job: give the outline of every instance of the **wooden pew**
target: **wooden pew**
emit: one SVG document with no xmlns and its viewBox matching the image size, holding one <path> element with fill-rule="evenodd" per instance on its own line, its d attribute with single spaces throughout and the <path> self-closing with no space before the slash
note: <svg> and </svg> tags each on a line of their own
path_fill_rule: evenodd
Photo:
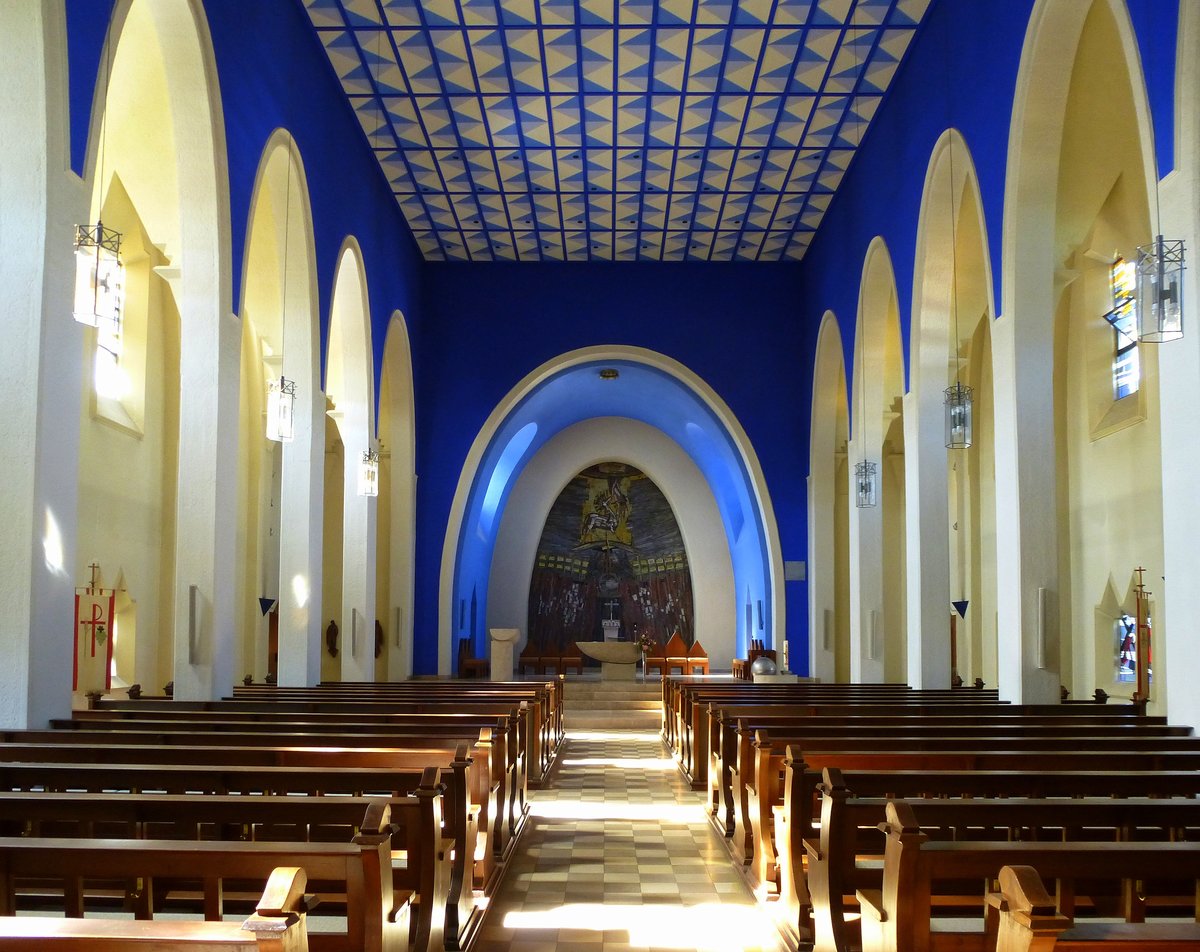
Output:
<svg viewBox="0 0 1200 952">
<path fill-rule="evenodd" d="M 1111 745 L 1084 739 L 1064 739 L 1061 747 L 1049 747 L 1035 739 L 1027 744 L 1022 738 L 1006 739 L 1004 749 L 989 749 L 996 739 L 981 737 L 978 747 L 969 748 L 957 737 L 940 746 L 930 739 L 906 749 L 898 743 L 890 748 L 876 740 L 865 740 L 857 746 L 840 738 L 832 749 L 821 750 L 813 743 L 796 752 L 815 772 L 826 766 L 846 768 L 929 770 L 1013 770 L 1066 769 L 1079 771 L 1117 769 Z M 753 781 L 742 775 L 735 776 L 736 810 L 734 814 L 734 830 L 730 841 L 735 858 L 753 871 L 756 885 L 773 892 L 779 888 L 778 851 L 773 826 L 775 807 L 784 803 L 786 771 L 784 764 L 785 753 L 767 742 L 756 751 L 756 769 Z M 1121 750 L 1120 769 L 1151 771 L 1184 771 L 1200 769 L 1200 750 Z"/>
<path fill-rule="evenodd" d="M 130 952 L 185 948 L 191 952 L 308 952 L 305 887 L 307 878 L 302 868 L 278 867 L 272 871 L 253 914 L 240 925 L 226 922 L 155 921 L 2 916 L 0 920 L 0 950 L 33 950 L 37 952 Z"/>
<path fill-rule="evenodd" d="M 1165 840 L 1200 831 L 1200 799 L 1112 798 L 1104 775 L 1088 774 L 1075 777 L 1067 788 L 1087 798 L 1036 799 L 1011 797 L 997 799 L 957 797 L 953 788 L 932 784 L 926 800 L 912 802 L 925 831 L 935 828 L 939 837 L 961 838 L 1111 840 L 1153 837 Z M 887 797 L 854 797 L 837 768 L 826 768 L 822 785 L 819 838 L 806 839 L 807 870 L 794 869 L 791 874 L 800 876 L 800 891 L 807 890 L 812 909 L 812 938 L 815 950 L 826 952 L 851 948 L 854 938 L 844 899 L 860 889 L 879 888 L 879 868 L 859 865 L 863 856 L 883 857 L 884 844 L 879 825 L 886 821 Z M 1147 786 L 1147 794 L 1156 792 L 1152 780 Z M 913 777 L 911 787 L 920 783 L 920 777 Z"/>
<path fill-rule="evenodd" d="M 1103 879 L 1119 882 L 1126 895 L 1133 893 L 1133 881 L 1171 880 L 1188 882 L 1193 908 L 1200 882 L 1200 842 L 1051 842 L 933 841 L 923 833 L 912 803 L 898 799 L 886 804 L 886 837 L 882 889 L 860 891 L 862 952 L 938 952 L 947 948 L 965 952 L 994 948 L 995 933 L 935 930 L 931 898 L 937 895 L 939 881 L 979 882 L 981 907 L 986 884 L 997 877 L 1004 866 L 1027 865 L 1038 869 L 1043 877 L 1061 880 L 1068 895 L 1075 895 L 1077 881 Z"/>
<path fill-rule="evenodd" d="M 463 734 L 460 730 L 449 736 L 430 737 L 421 727 L 413 729 L 423 733 L 334 733 L 335 723 L 308 724 L 322 732 L 290 730 L 290 724 L 246 725 L 247 730 L 233 731 L 225 724 L 196 720 L 185 731 L 177 721 L 157 721 L 152 723 L 172 729 L 143 730 L 140 721 L 116 721 L 100 730 L 94 721 L 74 721 L 75 728 L 44 731 L 0 731 L 0 758 L 6 757 L 5 744 L 48 745 L 92 745 L 103 748 L 119 748 L 113 752 L 121 760 L 120 747 L 132 745 L 151 746 L 159 749 L 237 747 L 278 748 L 431 749 L 444 749 L 447 741 Z M 470 800 L 480 808 L 478 846 L 492 851 L 494 862 L 484 864 L 485 884 L 496 864 L 504 861 L 514 842 L 525 812 L 518 813 L 515 762 L 508 761 L 506 732 L 482 728 L 476 733 L 467 753 L 474 763 L 469 775 L 473 782 Z M 180 758 L 187 760 L 188 754 L 181 751 Z M 524 809 L 524 796 L 519 802 Z"/>
<path fill-rule="evenodd" d="M 464 700 L 462 696 L 443 692 L 437 695 L 381 700 L 351 700 L 348 696 L 334 697 L 239 699 L 215 701 L 179 701 L 153 698 L 134 701 L 99 700 L 94 707 L 96 711 L 121 712 L 131 717 L 153 712 L 158 715 L 174 712 L 235 712 L 244 714 L 278 712 L 290 715 L 318 715 L 337 716 L 407 714 L 449 714 L 462 713 L 508 715 L 514 707 L 527 707 L 528 725 L 523 743 L 527 756 L 528 779 L 531 784 L 539 782 L 549 768 L 557 749 L 555 720 L 559 716 L 550 708 L 554 701 L 548 696 L 532 701 L 498 697 L 492 700 Z"/>
<path fill-rule="evenodd" d="M 1168 952 L 1200 949 L 1200 924 L 1189 923 L 1076 923 L 1073 917 L 1058 914 L 1054 898 L 1048 892 L 1037 871 L 1031 866 L 1005 866 L 1000 871 L 999 919 L 996 952 L 1038 952 L 1111 949 L 1116 952 L 1122 949 Z"/>
<path fill-rule="evenodd" d="M 327 763 L 322 766 L 273 766 L 217 764 L 89 763 L 54 762 L 0 763 L 0 790 L 140 794 L 153 793 L 196 796 L 217 794 L 247 796 L 248 802 L 264 796 L 307 797 L 333 802 L 344 796 L 404 797 L 427 782 L 426 767 L 407 770 L 397 766 L 370 766 Z M 483 910 L 474 902 L 468 858 L 474 856 L 474 827 L 466 807 L 466 765 L 460 762 L 441 772 L 439 779 L 444 788 L 445 836 L 453 842 L 450 879 L 446 891 L 446 943 L 453 949 L 466 942 L 478 927 Z"/>
<path fill-rule="evenodd" d="M 346 842 L 357 830 L 367 810 L 380 798 L 186 795 L 0 792 L 0 836 L 193 840 L 300 841 Z M 414 952 L 441 952 L 447 932 L 458 935 L 463 910 L 447 906 L 452 872 L 452 842 L 442 834 L 442 786 L 435 768 L 430 767 L 412 796 L 384 798 L 391 811 L 391 852 L 395 909 L 411 905 L 411 933 Z"/>
<path fill-rule="evenodd" d="M 51 727 L 57 730 L 157 731 L 218 732 L 282 732 L 290 735 L 319 734 L 334 731 L 339 735 L 385 734 L 380 746 L 388 746 L 414 736 L 427 737 L 433 744 L 443 737 L 446 741 L 471 740 L 476 748 L 490 743 L 494 756 L 488 756 L 493 785 L 503 783 L 507 805 L 508 835 L 498 830 L 496 844 L 498 855 L 505 856 L 528 813 L 527 709 L 513 706 L 507 714 L 446 713 L 442 714 L 293 715 L 283 710 L 260 712 L 201 712 L 168 709 L 140 714 L 135 710 L 80 711 L 73 718 L 52 720 Z M 489 741 L 482 732 L 492 730 Z"/>
<path fill-rule="evenodd" d="M 0 915 L 13 916 L 19 906 L 23 881 L 53 879 L 63 882 L 67 917 L 82 918 L 95 881 L 137 884 L 138 888 L 127 892 L 138 920 L 151 920 L 165 893 L 181 885 L 201 891 L 206 921 L 219 921 L 224 911 L 224 889 L 249 881 L 262 882 L 276 867 L 300 861 L 310 884 L 322 889 L 329 887 L 345 896 L 346 929 L 341 933 L 309 932 L 309 946 L 316 952 L 405 952 L 409 946 L 408 909 L 395 907 L 390 850 L 390 809 L 383 801 L 370 806 L 360 831 L 351 843 L 257 842 L 251 843 L 199 842 L 164 840 L 75 839 L 0 836 Z"/>
<path fill-rule="evenodd" d="M 991 731 L 982 723 L 974 736 L 933 737 L 819 736 L 772 736 L 768 731 L 739 731 L 741 745 L 738 768 L 730 772 L 731 789 L 725 791 L 727 812 L 725 826 L 727 833 L 732 819 L 732 844 L 735 858 L 754 869 L 756 883 L 778 885 L 777 854 L 773 832 L 774 808 L 783 804 L 787 748 L 798 749 L 811 768 L 908 766 L 912 769 L 1031 769 L 1039 765 L 1058 766 L 1065 757 L 1076 770 L 1113 768 L 1113 750 L 1121 749 L 1121 768 L 1151 770 L 1200 770 L 1200 738 L 1183 736 L 1122 738 L 1118 746 L 1112 735 L 1104 737 L 1074 735 L 1067 726 L 1055 737 L 1025 737 L 1013 726 Z"/>
</svg>

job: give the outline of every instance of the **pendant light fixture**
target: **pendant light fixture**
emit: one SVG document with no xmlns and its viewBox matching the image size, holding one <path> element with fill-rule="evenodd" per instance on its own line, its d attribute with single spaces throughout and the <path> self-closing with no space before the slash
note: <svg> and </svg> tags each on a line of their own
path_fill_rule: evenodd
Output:
<svg viewBox="0 0 1200 952">
<path fill-rule="evenodd" d="M 857 508 L 872 508 L 876 506 L 876 485 L 877 469 L 876 464 L 865 457 L 865 446 L 859 445 L 864 455 L 854 466 L 855 482 L 855 503 Z M 865 388 L 865 340 L 855 341 L 859 354 L 859 370 L 857 386 L 860 406 L 861 431 L 856 440 L 856 444 L 864 444 L 866 439 L 865 426 L 866 411 Z M 859 84 L 859 62 L 857 54 L 857 36 L 850 42 L 855 65 L 853 83 L 848 106 L 853 112 L 856 131 L 855 149 L 861 148 L 862 138 L 859 113 L 856 109 L 854 94 Z M 859 325 L 859 334 L 864 338 L 868 310 L 866 306 L 866 288 Z M 854 28 L 852 13 L 850 29 Z"/>
<path fill-rule="evenodd" d="M 1139 342 L 1160 343 L 1183 338 L 1183 273 L 1185 266 L 1184 240 L 1166 240 L 1159 232 L 1152 243 L 1137 247 L 1137 318 Z M 1161 212 L 1157 171 L 1155 167 L 1155 215 L 1161 229 Z"/>
<path fill-rule="evenodd" d="M 123 302 L 124 269 L 120 256 L 122 234 L 103 225 L 101 214 L 99 210 L 95 225 L 76 225 L 74 243 L 76 270 L 73 316 L 79 323 L 98 328 L 112 338 L 118 338 Z M 105 39 L 105 64 L 103 110 L 97 176 L 95 182 L 101 208 L 105 192 L 105 157 L 108 120 L 108 94 L 111 74 L 112 18 L 111 13 Z"/>
<path fill-rule="evenodd" d="M 949 449 L 964 449 L 971 446 L 973 435 L 973 389 L 962 383 L 960 373 L 960 343 L 958 323 L 957 292 L 956 188 L 954 174 L 953 135 L 950 131 L 947 142 L 949 165 L 949 203 L 951 250 L 951 309 L 953 317 L 955 382 L 944 391 L 945 425 L 945 446 Z"/>
<path fill-rule="evenodd" d="M 364 451 L 360 463 L 358 477 L 358 495 L 368 497 L 378 496 L 379 462 L 379 452 L 373 448 Z"/>
<path fill-rule="evenodd" d="M 295 434 L 295 411 L 296 389 L 295 381 L 289 380 L 282 372 L 283 362 L 286 358 L 286 342 L 288 267 L 290 244 L 290 184 L 292 160 L 290 143 L 286 159 L 287 165 L 285 195 L 285 224 L 283 246 L 283 264 L 280 315 L 280 377 L 268 380 L 267 393 L 266 436 L 270 440 L 287 443 L 293 441 Z"/>
</svg>

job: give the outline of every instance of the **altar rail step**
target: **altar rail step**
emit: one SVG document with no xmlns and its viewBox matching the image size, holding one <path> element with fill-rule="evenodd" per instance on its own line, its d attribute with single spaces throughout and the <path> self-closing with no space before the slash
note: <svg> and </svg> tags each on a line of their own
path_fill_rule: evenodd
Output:
<svg viewBox="0 0 1200 952">
<path fill-rule="evenodd" d="M 571 681 L 565 693 L 564 718 L 566 730 L 611 729 L 624 729 L 644 731 L 658 731 L 661 721 L 661 689 L 657 678 L 643 683 L 636 681 L 596 681 L 581 679 Z"/>
</svg>

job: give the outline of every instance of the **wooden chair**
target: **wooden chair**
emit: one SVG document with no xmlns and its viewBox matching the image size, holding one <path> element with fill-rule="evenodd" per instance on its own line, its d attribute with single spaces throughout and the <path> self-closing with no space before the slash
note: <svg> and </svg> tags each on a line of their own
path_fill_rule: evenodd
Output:
<svg viewBox="0 0 1200 952">
<path fill-rule="evenodd" d="M 696 640 L 687 653 L 687 661 L 685 669 L 685 674 L 699 674 L 708 675 L 710 672 L 708 655 L 700 642 Z"/>
<path fill-rule="evenodd" d="M 540 670 L 539 666 L 541 653 L 539 648 L 530 637 L 520 652 L 517 667 L 519 673 L 524 673 L 527 668 L 531 670 L 533 674 L 540 674 Z"/>
<path fill-rule="evenodd" d="M 688 671 L 688 647 L 677 630 L 671 637 L 665 648 L 666 660 L 666 673 L 671 674 L 677 666 L 681 674 L 686 675 Z"/>
<path fill-rule="evenodd" d="M 543 648 L 538 657 L 536 673 L 540 676 L 548 672 L 555 675 L 561 673 L 561 650 L 552 644 L 547 643 Z"/>
<path fill-rule="evenodd" d="M 583 658 L 576 642 L 570 641 L 562 649 L 559 661 L 559 671 L 564 674 L 569 673 L 573 670 L 577 673 L 583 675 Z"/>
<path fill-rule="evenodd" d="M 657 672 L 660 676 L 665 677 L 668 673 L 666 652 L 665 648 L 656 641 L 654 647 L 645 655 L 645 674 L 648 675 L 652 672 Z"/>
<path fill-rule="evenodd" d="M 485 659 L 480 659 L 473 656 L 469 638 L 460 638 L 458 648 L 458 672 L 460 678 L 487 678 L 489 674 L 489 662 Z"/>
</svg>

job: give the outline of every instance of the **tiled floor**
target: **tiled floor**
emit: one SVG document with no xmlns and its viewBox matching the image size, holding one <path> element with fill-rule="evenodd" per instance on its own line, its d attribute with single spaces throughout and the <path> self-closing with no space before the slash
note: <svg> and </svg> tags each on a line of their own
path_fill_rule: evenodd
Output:
<svg viewBox="0 0 1200 952">
<path fill-rule="evenodd" d="M 704 815 L 700 797 L 687 786 L 656 733 L 571 732 L 545 788 L 533 791 L 530 824 L 490 909 L 477 952 L 617 952 L 621 950 L 757 950 L 779 952 L 778 938 L 767 915 L 759 909 Z"/>
</svg>

